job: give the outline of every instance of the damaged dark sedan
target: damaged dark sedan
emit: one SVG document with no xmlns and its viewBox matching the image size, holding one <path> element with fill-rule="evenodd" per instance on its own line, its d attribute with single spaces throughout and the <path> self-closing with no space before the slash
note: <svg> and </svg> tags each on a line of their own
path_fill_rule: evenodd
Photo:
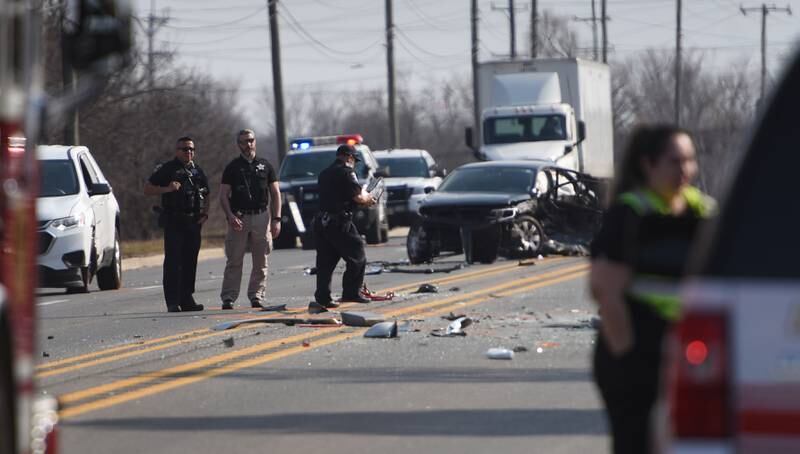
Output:
<svg viewBox="0 0 800 454">
<path fill-rule="evenodd" d="M 467 262 L 493 263 L 499 255 L 510 258 L 521 258 L 535 256 L 554 244 L 586 245 L 599 226 L 602 214 L 603 182 L 588 175 L 558 167 L 544 161 L 489 161 L 463 165 L 452 172 L 435 192 L 422 201 L 419 210 L 421 218 L 411 229 L 407 238 L 407 252 L 411 263 L 428 263 L 443 252 L 464 253 Z"/>
</svg>

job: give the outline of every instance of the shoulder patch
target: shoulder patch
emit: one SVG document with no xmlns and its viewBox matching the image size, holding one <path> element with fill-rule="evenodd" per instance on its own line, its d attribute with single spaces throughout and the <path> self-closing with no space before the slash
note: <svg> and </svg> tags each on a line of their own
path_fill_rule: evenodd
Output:
<svg viewBox="0 0 800 454">
<path fill-rule="evenodd" d="M 163 162 L 161 163 L 159 163 L 154 167 L 153 172 L 154 173 L 158 171 L 164 164 Z"/>
</svg>

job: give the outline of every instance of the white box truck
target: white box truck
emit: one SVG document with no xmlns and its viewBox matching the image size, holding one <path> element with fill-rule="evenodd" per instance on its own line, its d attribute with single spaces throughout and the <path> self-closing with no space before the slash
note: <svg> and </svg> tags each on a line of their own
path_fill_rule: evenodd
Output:
<svg viewBox="0 0 800 454">
<path fill-rule="evenodd" d="M 473 142 L 472 128 L 467 128 L 467 142 L 480 160 L 534 159 L 551 161 L 562 167 L 582 172 L 601 179 L 613 178 L 614 163 L 610 74 L 607 64 L 573 58 L 552 59 L 542 59 L 486 62 L 479 65 L 477 74 L 479 94 L 477 102 L 480 113 L 480 123 L 477 136 L 478 144 Z"/>
</svg>

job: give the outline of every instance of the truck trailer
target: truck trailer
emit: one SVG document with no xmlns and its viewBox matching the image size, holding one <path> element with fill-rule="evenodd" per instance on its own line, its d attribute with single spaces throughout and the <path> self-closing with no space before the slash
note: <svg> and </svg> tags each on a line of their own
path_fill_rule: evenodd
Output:
<svg viewBox="0 0 800 454">
<path fill-rule="evenodd" d="M 504 61 L 493 61 L 481 63 L 475 76 L 478 80 L 478 108 L 480 112 L 480 123 L 474 136 L 472 128 L 467 128 L 467 142 L 479 160 L 542 160 L 604 180 L 612 178 L 614 173 L 614 162 L 610 75 L 607 64 L 573 58 L 557 58 Z"/>
</svg>

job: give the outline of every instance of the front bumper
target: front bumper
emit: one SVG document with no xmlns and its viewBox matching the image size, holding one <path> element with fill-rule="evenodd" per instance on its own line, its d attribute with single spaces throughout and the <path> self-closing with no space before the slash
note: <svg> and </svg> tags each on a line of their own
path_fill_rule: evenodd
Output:
<svg viewBox="0 0 800 454">
<path fill-rule="evenodd" d="M 39 254 L 37 260 L 39 272 L 39 285 L 43 287 L 53 287 L 75 285 L 81 285 L 81 268 L 90 266 L 91 236 L 90 227 L 79 227 L 63 231 L 49 227 L 43 230 L 38 231 L 39 243 Z"/>
</svg>

